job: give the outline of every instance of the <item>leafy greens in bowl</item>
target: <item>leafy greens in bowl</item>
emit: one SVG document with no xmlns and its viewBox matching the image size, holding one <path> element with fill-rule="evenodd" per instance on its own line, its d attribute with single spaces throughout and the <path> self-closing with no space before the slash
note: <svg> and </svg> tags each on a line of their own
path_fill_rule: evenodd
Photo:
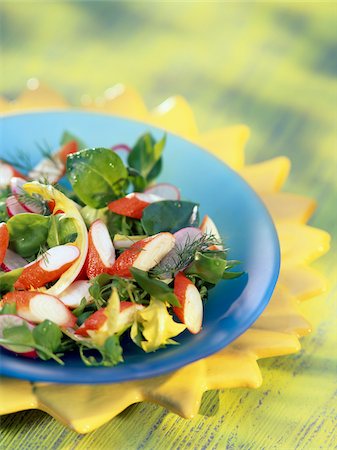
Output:
<svg viewBox="0 0 337 450">
<path fill-rule="evenodd" d="M 174 369 L 219 350 L 241 333 L 257 318 L 268 301 L 277 278 L 279 261 L 277 237 L 269 216 L 256 196 L 238 176 L 220 162 L 192 144 L 169 134 L 166 139 L 161 131 L 133 121 L 88 113 L 55 113 L 16 115 L 3 119 L 7 148 L 25 147 L 32 158 L 32 167 L 27 176 L 40 181 L 13 185 L 7 197 L 7 210 L 11 218 L 5 218 L 10 244 L 9 252 L 15 252 L 31 264 L 1 275 L 0 281 L 6 320 L 2 341 L 8 346 L 25 346 L 17 337 L 18 331 L 25 334 L 27 348 L 46 361 L 17 359 L 11 354 L 3 354 L 4 374 L 47 381 L 80 382 L 111 382 L 157 375 Z M 20 245 L 25 228 L 20 222 L 28 215 L 39 227 L 39 233 L 32 231 L 36 247 L 22 250 Z M 34 142 L 47 142 L 53 148 L 57 148 L 57 131 L 61 135 L 66 128 L 75 135 L 65 134 L 57 155 L 46 154 L 41 158 Z M 229 259 L 222 237 L 232 256 L 242 261 L 243 277 L 229 281 L 218 281 L 238 276 L 231 269 L 236 262 Z M 91 367 L 90 371 L 83 371 L 83 363 L 92 366 L 112 366 L 123 359 L 125 363 L 114 367 Z M 58 183 L 66 169 L 70 184 Z M 9 326 L 10 315 L 24 322 Z M 19 138 L 14 132 L 15 125 L 26 131 Z M 57 366 L 51 358 L 65 361 L 64 367 Z M 53 313 L 47 317 L 45 305 L 47 300 Z M 8 197 L 14 197 L 18 204 L 8 204 Z M 174 343 L 172 338 L 182 345 L 162 347 Z M 81 359 L 72 350 L 78 347 Z M 119 157 L 124 152 L 125 165 Z M 3 161 L 11 157 L 0 154 Z M 20 207 L 31 211 L 20 213 Z M 182 200 L 176 187 L 181 188 Z M 80 136 L 85 144 L 73 136 Z"/>
</svg>

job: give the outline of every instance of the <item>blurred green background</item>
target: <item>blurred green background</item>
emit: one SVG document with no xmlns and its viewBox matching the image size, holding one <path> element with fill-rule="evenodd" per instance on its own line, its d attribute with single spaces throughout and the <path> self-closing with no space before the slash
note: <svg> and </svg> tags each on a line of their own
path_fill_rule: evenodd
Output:
<svg viewBox="0 0 337 450">
<path fill-rule="evenodd" d="M 191 103 L 201 130 L 237 123 L 246 123 L 253 129 L 247 152 L 248 161 L 257 161 L 280 154 L 288 155 L 294 164 L 287 188 L 325 200 L 321 206 L 328 229 L 334 226 L 335 218 L 330 209 L 337 198 L 336 166 L 337 162 L 336 124 L 337 120 L 337 49 L 336 2 L 284 2 L 279 3 L 233 2 L 142 2 L 78 1 L 2 1 L 1 6 L 1 91 L 7 98 L 15 98 L 24 87 L 28 78 L 35 77 L 59 91 L 72 103 L 79 105 L 84 93 L 93 98 L 101 96 L 106 89 L 119 82 L 132 85 L 140 91 L 149 107 L 154 107 L 170 95 L 181 94 Z"/>
<path fill-rule="evenodd" d="M 10 99 L 15 99 L 24 88 L 28 79 L 34 76 L 60 92 L 74 105 L 80 105 L 82 96 L 100 97 L 106 89 L 119 82 L 132 85 L 142 93 L 149 108 L 156 106 L 169 96 L 179 94 L 186 97 L 195 112 L 199 129 L 204 130 L 237 123 L 245 123 L 251 127 L 252 133 L 247 149 L 248 162 L 258 161 L 280 155 L 290 156 L 293 168 L 285 189 L 316 198 L 320 206 L 310 223 L 335 234 L 334 250 L 315 264 L 329 275 L 331 284 L 336 284 L 336 263 L 335 258 L 337 235 L 336 207 L 337 203 L 337 25 L 336 2 L 166 2 L 30 1 L 0 0 L 0 72 L 1 94 Z M 318 428 L 328 440 L 334 423 L 332 382 L 327 384 L 328 375 L 335 374 L 334 341 L 336 287 L 327 300 L 318 299 L 312 302 L 310 318 L 318 328 L 311 338 L 303 340 L 305 357 L 301 359 L 302 354 L 263 362 L 265 382 L 263 395 L 273 391 L 265 407 L 250 415 L 251 410 L 261 401 L 261 392 L 226 391 L 219 396 L 235 412 L 244 395 L 243 413 L 236 416 L 240 432 L 233 441 L 246 444 L 239 448 L 249 448 L 258 428 L 267 438 L 266 448 L 316 448 L 311 441 Z M 166 414 L 161 408 L 143 404 L 128 410 L 101 430 L 84 439 L 82 448 L 107 448 L 85 444 L 106 430 L 107 436 L 122 432 L 123 442 L 139 442 L 138 433 L 147 433 L 147 419 L 151 412 L 157 440 L 166 435 L 162 422 Z M 31 431 L 30 421 L 35 422 L 36 439 L 43 443 L 46 435 L 54 436 L 56 449 L 63 438 L 68 440 L 63 448 L 74 448 L 82 439 L 38 412 L 28 412 L 26 421 L 19 415 L 8 417 L 8 434 L 16 437 L 17 449 Z M 220 439 L 222 432 L 225 439 L 233 431 L 215 417 L 203 418 L 205 437 Z M 174 422 L 182 434 L 192 432 L 194 424 L 174 417 L 169 424 Z M 301 419 L 296 415 L 296 404 L 311 399 L 306 416 Z M 208 393 L 207 410 L 212 412 L 218 393 Z M 303 426 L 297 435 L 287 435 L 286 430 L 296 430 L 296 425 Z M 274 378 L 276 373 L 283 372 L 279 379 L 279 390 L 275 389 Z M 144 443 L 156 443 L 147 434 Z M 281 441 L 291 443 L 289 447 L 278 446 Z M 306 391 L 302 391 L 306 380 L 311 380 Z M 283 423 L 280 419 L 278 405 L 283 411 Z M 275 430 L 274 423 L 281 423 L 282 428 Z M 135 420 L 142 424 L 134 431 Z M 273 423 L 270 418 L 270 411 L 275 415 Z M 53 422 L 54 434 L 48 428 Z M 317 384 L 317 393 L 310 389 Z M 269 420 L 270 428 L 264 426 Z"/>
</svg>

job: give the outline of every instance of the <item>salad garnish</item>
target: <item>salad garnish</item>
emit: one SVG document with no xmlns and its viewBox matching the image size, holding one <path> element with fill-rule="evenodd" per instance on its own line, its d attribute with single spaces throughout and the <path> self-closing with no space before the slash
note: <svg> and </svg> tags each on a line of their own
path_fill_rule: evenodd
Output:
<svg viewBox="0 0 337 450">
<path fill-rule="evenodd" d="M 154 183 L 162 168 L 166 134 L 158 141 L 149 133 L 142 135 L 133 146 L 117 143 L 109 148 L 88 148 L 83 141 L 66 131 L 61 138 L 59 150 L 53 151 L 46 143 L 38 146 L 42 160 L 34 167 L 25 153 L 13 160 L 0 159 L 0 347 L 21 356 L 46 360 L 51 359 L 62 365 L 67 363 L 67 355 L 77 352 L 86 366 L 113 366 L 123 361 L 123 350 L 133 343 L 145 352 L 152 352 L 168 345 L 178 344 L 175 338 L 184 331 L 196 334 L 201 331 L 204 305 L 212 288 L 221 281 L 238 277 L 243 273 L 230 270 L 240 262 L 228 259 L 228 252 L 213 220 L 206 215 L 200 223 L 199 204 L 189 199 L 181 199 L 179 189 L 169 183 Z"/>
</svg>

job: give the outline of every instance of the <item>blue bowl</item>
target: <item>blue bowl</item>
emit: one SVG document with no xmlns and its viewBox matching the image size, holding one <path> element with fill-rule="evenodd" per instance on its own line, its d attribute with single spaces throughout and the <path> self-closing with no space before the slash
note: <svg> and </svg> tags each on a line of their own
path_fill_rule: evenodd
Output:
<svg viewBox="0 0 337 450">
<path fill-rule="evenodd" d="M 157 376 L 170 372 L 221 350 L 243 333 L 256 321 L 268 303 L 278 278 L 280 259 L 278 238 L 271 218 L 260 199 L 241 177 L 219 160 L 198 146 L 168 132 L 164 158 L 163 171 L 158 181 L 173 183 L 181 189 L 183 198 L 199 202 L 201 215 L 207 214 L 213 218 L 229 250 L 229 258 L 243 261 L 239 269 L 245 271 L 245 275 L 237 279 L 220 282 L 212 291 L 204 307 L 203 329 L 198 335 L 192 335 L 186 331 L 176 339 L 181 345 L 167 347 L 154 353 L 146 354 L 127 341 L 124 353 L 125 362 L 113 368 L 98 368 L 86 367 L 76 355 L 65 356 L 65 367 L 51 361 L 31 360 L 3 351 L 1 361 L 1 373 L 6 376 L 36 381 L 91 384 L 119 382 Z M 67 130 L 78 136 L 90 147 L 109 147 L 118 143 L 133 145 L 140 135 L 149 130 L 157 139 L 163 135 L 163 130 L 135 121 L 108 115 L 74 111 L 33 113 L 7 116 L 1 119 L 1 135 L 0 158 L 8 158 L 20 149 L 30 154 L 32 163 L 37 163 L 41 157 L 36 144 L 47 142 L 51 148 L 57 148 L 63 131 Z"/>
</svg>

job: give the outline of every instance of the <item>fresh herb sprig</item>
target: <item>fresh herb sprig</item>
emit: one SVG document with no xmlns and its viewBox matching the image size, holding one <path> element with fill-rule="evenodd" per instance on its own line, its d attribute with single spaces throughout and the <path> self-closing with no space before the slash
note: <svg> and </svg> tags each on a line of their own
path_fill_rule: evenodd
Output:
<svg viewBox="0 0 337 450">
<path fill-rule="evenodd" d="M 197 252 L 206 251 L 210 247 L 215 245 L 222 246 L 222 241 L 212 235 L 204 234 L 199 238 L 192 239 L 188 236 L 184 246 L 177 246 L 175 254 L 164 264 L 159 264 L 150 270 L 150 275 L 154 277 L 161 277 L 165 276 L 172 277 L 178 272 L 185 269 L 188 265 L 192 263 Z M 211 250 L 214 252 L 225 255 L 226 251 Z"/>
</svg>

